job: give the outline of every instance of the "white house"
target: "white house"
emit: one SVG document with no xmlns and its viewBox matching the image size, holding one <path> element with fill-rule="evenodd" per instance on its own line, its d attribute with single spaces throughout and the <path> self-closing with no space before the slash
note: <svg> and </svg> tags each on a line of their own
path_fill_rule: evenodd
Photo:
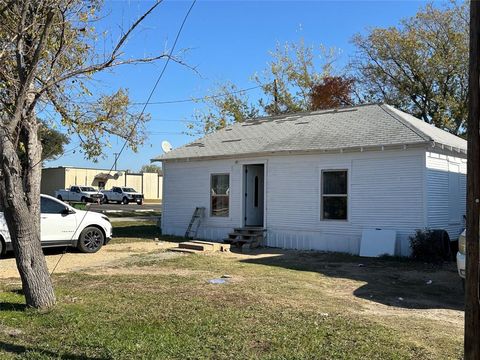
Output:
<svg viewBox="0 0 480 360">
<path fill-rule="evenodd" d="M 408 237 L 418 229 L 425 228 L 446 229 L 452 239 L 457 239 L 464 224 L 466 189 L 466 141 L 415 118 L 388 105 L 373 104 L 346 108 L 263 118 L 235 124 L 160 156 L 152 161 L 162 161 L 164 174 L 162 230 L 164 234 L 183 236 L 196 207 L 205 207 L 206 213 L 198 232 L 198 238 L 222 241 L 233 228 L 253 226 L 263 227 L 266 231 L 266 246 L 295 249 L 337 251 L 359 254 L 362 230 L 376 228 L 396 230 L 396 254 L 405 255 L 409 253 Z"/>
</svg>

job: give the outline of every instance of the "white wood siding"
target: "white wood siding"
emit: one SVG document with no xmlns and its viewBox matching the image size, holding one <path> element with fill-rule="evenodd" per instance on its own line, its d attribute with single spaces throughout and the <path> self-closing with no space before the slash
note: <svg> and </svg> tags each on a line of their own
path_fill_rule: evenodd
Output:
<svg viewBox="0 0 480 360">
<path fill-rule="evenodd" d="M 449 233 L 451 239 L 457 239 L 464 226 L 463 215 L 466 215 L 466 159 L 432 152 L 427 152 L 426 156 L 427 182 L 427 227 L 434 229 L 446 229 Z"/>
<path fill-rule="evenodd" d="M 423 166 L 423 153 L 418 151 L 403 151 L 389 152 L 377 152 L 295 157 L 279 157 L 270 159 L 268 165 L 268 204 L 267 215 L 268 245 L 289 248 L 350 252 L 348 253 L 359 254 L 361 234 L 363 229 L 376 228 L 392 229 L 397 231 L 397 253 L 405 255 L 409 253 L 408 237 L 418 228 L 424 227 Z M 347 169 L 349 182 L 348 191 L 348 221 L 330 220 L 320 220 L 320 172 L 329 169 Z"/>
<path fill-rule="evenodd" d="M 225 238 L 232 228 L 240 226 L 241 188 L 241 168 L 234 165 L 233 161 L 205 161 L 200 162 L 183 162 L 175 163 L 167 162 L 163 164 L 164 177 L 163 190 L 164 191 L 162 221 L 162 230 L 164 234 L 183 236 L 191 219 L 195 207 L 206 207 L 206 215 L 197 234 L 199 238 L 218 240 Z M 230 173 L 230 204 L 229 217 L 210 217 L 210 176 L 216 173 Z"/>
<path fill-rule="evenodd" d="M 260 159 L 195 161 L 189 162 L 164 162 L 164 190 L 162 228 L 164 233 L 183 236 L 196 206 L 204 206 L 207 210 L 207 216 L 201 226 L 198 237 L 220 241 L 231 229 L 242 225 L 242 164 L 247 163 L 266 163 L 266 211 L 267 245 L 294 249 L 338 251 L 358 254 L 362 230 L 368 228 L 381 228 L 397 230 L 397 254 L 409 254 L 408 237 L 415 229 L 425 227 L 425 204 L 424 187 L 425 151 L 419 149 L 393 151 L 293 156 L 272 156 Z M 320 171 L 330 169 L 348 169 L 348 221 L 320 220 Z M 209 198 L 210 177 L 211 173 L 230 173 L 230 216 L 226 218 L 210 218 L 209 213 Z"/>
</svg>

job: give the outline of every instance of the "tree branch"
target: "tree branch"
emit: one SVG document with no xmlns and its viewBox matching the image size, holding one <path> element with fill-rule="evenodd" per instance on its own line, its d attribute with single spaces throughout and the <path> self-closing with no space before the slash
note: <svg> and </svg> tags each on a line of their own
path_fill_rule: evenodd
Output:
<svg viewBox="0 0 480 360">
<path fill-rule="evenodd" d="M 35 49 L 32 59 L 29 63 L 30 70 L 27 75 L 23 74 L 23 80 L 21 77 L 21 85 L 15 101 L 15 110 L 14 117 L 7 126 L 11 132 L 17 125 L 20 120 L 20 115 L 23 110 L 23 106 L 22 106 L 26 99 L 37 70 L 37 65 L 40 59 L 40 55 L 44 48 L 46 39 L 53 21 L 54 13 L 50 10 L 47 14 L 45 23 L 37 46 Z M 22 66 L 22 73 L 24 64 L 23 53 L 21 55 L 17 52 L 17 56 L 21 58 Z M 19 41 L 23 43 L 23 35 Z"/>
</svg>

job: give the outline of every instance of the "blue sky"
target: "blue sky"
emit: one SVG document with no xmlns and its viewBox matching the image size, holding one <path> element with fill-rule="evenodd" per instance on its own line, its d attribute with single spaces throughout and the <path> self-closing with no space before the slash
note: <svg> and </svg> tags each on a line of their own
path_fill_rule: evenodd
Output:
<svg viewBox="0 0 480 360">
<path fill-rule="evenodd" d="M 414 15 L 425 2 L 419 1 L 213 1 L 198 0 L 189 17 L 177 45 L 177 50 L 189 49 L 184 59 L 189 65 L 196 66 L 200 75 L 175 63 L 170 63 L 152 99 L 153 102 L 186 99 L 204 96 L 218 84 L 227 80 L 237 84 L 239 88 L 247 88 L 255 85 L 250 79 L 252 74 L 263 70 L 269 60 L 268 51 L 274 49 L 277 42 L 296 41 L 303 38 L 307 44 L 319 44 L 340 49 L 342 53 L 337 65 L 345 64 L 356 52 L 350 41 L 354 34 L 363 32 L 370 27 L 396 26 L 401 18 Z M 143 147 L 136 153 L 126 149 L 118 160 L 118 168 L 136 171 L 145 163 L 162 152 L 160 145 L 163 140 L 169 140 L 175 148 L 194 139 L 190 136 L 182 134 L 186 129 L 186 124 L 201 104 L 185 102 L 172 104 L 150 105 L 146 110 L 153 120 L 147 125 L 150 134 Z M 165 0 L 133 36 L 125 48 L 125 57 L 154 55 L 170 48 L 183 18 L 192 2 L 186 1 Z M 133 101 L 145 102 L 164 63 L 159 62 L 155 64 L 122 67 L 98 76 L 95 85 L 95 94 L 112 93 L 120 87 L 127 88 Z M 106 30 L 115 38 L 121 28 L 125 28 L 134 21 L 151 5 L 153 1 L 106 1 L 103 12 L 106 16 L 98 25 L 99 29 Z M 114 160 L 113 153 L 118 152 L 123 144 L 121 139 L 111 138 L 111 148 L 105 149 L 106 157 L 95 163 L 84 159 L 78 151 L 68 151 L 78 145 L 78 140 L 73 137 L 65 155 L 56 160 L 45 163 L 44 167 L 75 165 L 73 166 L 111 168 Z M 248 93 L 252 100 L 259 94 L 254 91 Z"/>
</svg>

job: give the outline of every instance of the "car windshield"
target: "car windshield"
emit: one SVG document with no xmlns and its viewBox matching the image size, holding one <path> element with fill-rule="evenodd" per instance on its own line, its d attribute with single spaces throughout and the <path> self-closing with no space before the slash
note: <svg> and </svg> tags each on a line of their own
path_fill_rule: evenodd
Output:
<svg viewBox="0 0 480 360">
<path fill-rule="evenodd" d="M 122 188 L 124 192 L 137 192 L 132 188 Z"/>
<path fill-rule="evenodd" d="M 97 191 L 92 187 L 81 187 L 81 191 Z"/>
</svg>

